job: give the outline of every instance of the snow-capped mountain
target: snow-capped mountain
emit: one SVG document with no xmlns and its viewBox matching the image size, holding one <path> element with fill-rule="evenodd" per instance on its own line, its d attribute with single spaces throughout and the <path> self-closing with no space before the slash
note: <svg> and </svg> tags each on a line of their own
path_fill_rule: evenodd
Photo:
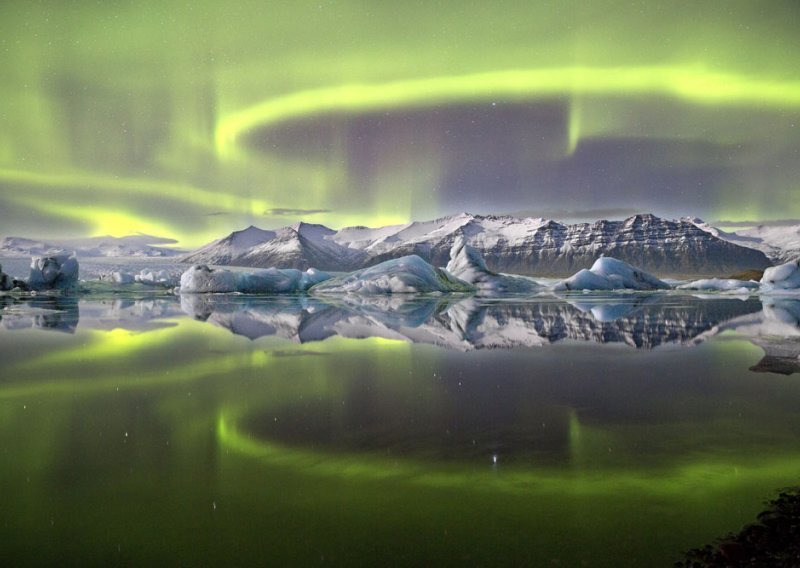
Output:
<svg viewBox="0 0 800 568">
<path fill-rule="evenodd" d="M 662 276 L 675 275 L 727 275 L 750 269 L 764 269 L 772 264 L 761 251 L 719 238 L 688 219 L 670 221 L 648 214 L 634 216 L 622 221 L 601 221 L 568 225 L 540 218 L 518 218 L 510 216 L 485 216 L 463 213 L 430 221 L 377 228 L 351 227 L 335 231 L 322 226 L 302 223 L 274 231 L 266 231 L 253 227 L 232 234 L 183 257 L 183 262 L 305 269 L 311 267 L 336 271 L 353 270 L 414 253 L 435 266 L 445 266 L 450 259 L 450 251 L 455 240 L 461 237 L 484 258 L 489 269 L 497 272 L 541 276 L 568 276 L 583 268 L 589 268 L 600 255 L 611 256 Z"/>
<path fill-rule="evenodd" d="M 124 237 L 116 237 L 106 236 L 75 239 L 40 240 L 10 236 L 0 240 L 0 255 L 7 256 L 32 256 L 41 255 L 60 250 L 75 251 L 78 256 L 91 257 L 164 257 L 175 256 L 184 252 L 177 249 L 155 246 L 161 244 L 169 245 L 176 241 L 147 235 L 132 235 Z"/>
<path fill-rule="evenodd" d="M 301 223 L 273 231 L 264 230 L 251 226 L 244 230 L 235 232 L 222 239 L 213 242 L 182 257 L 182 262 L 255 267 L 272 267 L 306 269 L 312 267 L 324 270 L 342 271 L 360 267 L 366 256 L 363 252 L 351 249 L 341 245 L 331 238 L 337 233 L 323 225 Z"/>
<path fill-rule="evenodd" d="M 742 246 L 762 251 L 772 261 L 777 264 L 783 263 L 800 257 L 800 224 L 784 226 L 774 226 L 760 225 L 731 232 L 727 232 L 712 226 L 697 218 L 684 218 L 700 228 L 726 241 Z"/>
</svg>

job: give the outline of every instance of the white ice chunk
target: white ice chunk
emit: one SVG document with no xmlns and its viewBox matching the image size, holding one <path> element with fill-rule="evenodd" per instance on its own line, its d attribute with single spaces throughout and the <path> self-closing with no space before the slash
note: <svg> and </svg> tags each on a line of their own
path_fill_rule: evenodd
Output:
<svg viewBox="0 0 800 568">
<path fill-rule="evenodd" d="M 604 276 L 599 275 L 587 269 L 582 269 L 571 277 L 562 281 L 554 286 L 554 290 L 611 290 L 615 287 L 610 280 Z"/>
<path fill-rule="evenodd" d="M 180 283 L 178 277 L 165 270 L 155 270 L 143 269 L 134 277 L 135 281 L 142 284 L 154 286 L 175 287 Z"/>
<path fill-rule="evenodd" d="M 30 270 L 29 287 L 33 290 L 42 290 L 49 289 L 70 290 L 75 288 L 78 282 L 79 264 L 73 253 L 67 252 L 61 252 L 46 256 L 32 257 Z"/>
<path fill-rule="evenodd" d="M 479 252 L 467 243 L 463 236 L 458 236 L 455 240 L 450 252 L 450 261 L 446 268 L 450 274 L 474 286 L 479 293 L 491 295 L 509 293 L 528 293 L 538 291 L 541 287 L 537 282 L 526 278 L 496 273 L 488 269 L 483 258 Z"/>
<path fill-rule="evenodd" d="M 180 280 L 180 293 L 228 293 L 237 291 L 236 282 L 237 278 L 235 273 L 231 271 L 222 269 L 212 269 L 205 265 L 194 265 L 183 273 Z"/>
<path fill-rule="evenodd" d="M 304 292 L 312 286 L 332 277 L 326 273 L 311 268 L 304 272 L 296 269 L 281 269 L 271 268 L 257 271 L 252 273 L 246 272 L 235 272 L 223 269 L 212 269 L 205 265 L 197 265 L 184 272 L 180 280 L 180 293 L 223 293 L 236 292 L 252 294 L 283 293 Z"/>
<path fill-rule="evenodd" d="M 626 289 L 642 290 L 669 289 L 669 285 L 652 275 L 623 261 L 609 257 L 599 257 L 590 269 L 582 269 L 571 277 L 556 284 L 553 289 L 557 291 L 580 290 L 603 290 Z"/>
<path fill-rule="evenodd" d="M 110 279 L 112 282 L 120 284 L 132 284 L 135 280 L 133 274 L 119 271 L 111 272 Z"/>
<path fill-rule="evenodd" d="M 761 280 L 762 289 L 767 291 L 770 290 L 776 290 L 795 289 L 800 288 L 800 259 L 766 269 Z"/>
<path fill-rule="evenodd" d="M 713 278 L 711 279 L 703 279 L 697 280 L 678 286 L 678 289 L 697 290 L 730 291 L 737 292 L 758 289 L 760 284 L 754 281 L 748 281 L 733 279 L 723 279 Z"/>
<path fill-rule="evenodd" d="M 313 287 L 312 292 L 319 293 L 387 294 L 396 293 L 473 292 L 474 287 L 444 270 L 433 266 L 415 254 L 399 258 L 389 260 L 368 268 L 356 271 L 344 276 L 331 279 Z"/>
</svg>

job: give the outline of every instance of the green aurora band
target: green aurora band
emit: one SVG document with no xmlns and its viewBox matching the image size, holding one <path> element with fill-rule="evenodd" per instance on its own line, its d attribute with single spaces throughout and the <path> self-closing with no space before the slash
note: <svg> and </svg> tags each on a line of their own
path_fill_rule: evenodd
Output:
<svg viewBox="0 0 800 568">
<path fill-rule="evenodd" d="M 794 1 L 652 3 L 636 9 L 614 0 L 527 5 L 509 2 L 382 5 L 360 2 L 239 3 L 229 7 L 202 0 L 188 8 L 175 2 L 61 3 L 6 2 L 0 11 L 0 233 L 38 236 L 157 233 L 191 247 L 248 224 L 277 227 L 302 219 L 333 225 L 401 223 L 472 208 L 477 212 L 635 206 L 665 215 L 691 214 L 736 220 L 800 217 L 797 195 L 800 94 L 800 42 L 795 29 L 800 9 Z M 490 125 L 495 108 L 519 118 L 521 133 L 509 134 L 500 126 L 450 138 L 448 125 L 430 127 L 430 113 L 450 111 L 461 133 L 478 117 Z M 543 108 L 557 128 L 524 121 L 528 108 Z M 365 121 L 373 126 L 369 143 L 358 140 Z M 375 126 L 383 117 L 399 117 L 391 128 Z M 518 148 L 516 155 L 497 155 L 491 148 Z"/>
</svg>

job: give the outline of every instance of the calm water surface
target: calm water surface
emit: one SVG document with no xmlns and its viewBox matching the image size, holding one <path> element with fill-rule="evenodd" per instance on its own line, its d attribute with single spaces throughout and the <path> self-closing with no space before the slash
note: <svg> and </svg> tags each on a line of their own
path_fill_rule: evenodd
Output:
<svg viewBox="0 0 800 568">
<path fill-rule="evenodd" d="M 800 483 L 800 301 L 664 295 L 492 301 L 459 298 L 350 300 L 229 297 L 94 297 L 0 301 L 0 550 L 5 563 L 17 564 L 499 564 L 618 566 L 669 566 L 686 551 L 749 522 L 778 488 Z"/>
</svg>

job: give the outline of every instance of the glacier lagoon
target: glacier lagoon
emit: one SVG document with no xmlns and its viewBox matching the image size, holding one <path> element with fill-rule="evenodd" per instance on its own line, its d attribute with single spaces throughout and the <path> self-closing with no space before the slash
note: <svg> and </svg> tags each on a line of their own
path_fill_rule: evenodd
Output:
<svg viewBox="0 0 800 568">
<path fill-rule="evenodd" d="M 305 296 L 173 295 L 141 291 L 27 299 L 3 296 L 0 326 L 0 418 L 1 550 L 10 562 L 105 564 L 377 563 L 390 556 L 398 565 L 447 562 L 631 566 L 670 565 L 687 551 L 752 521 L 779 488 L 798 484 L 800 427 L 800 301 L 791 298 L 699 296 L 682 293 L 575 294 L 562 297 L 482 299 L 455 295 L 434 297 L 320 298 Z"/>
</svg>

